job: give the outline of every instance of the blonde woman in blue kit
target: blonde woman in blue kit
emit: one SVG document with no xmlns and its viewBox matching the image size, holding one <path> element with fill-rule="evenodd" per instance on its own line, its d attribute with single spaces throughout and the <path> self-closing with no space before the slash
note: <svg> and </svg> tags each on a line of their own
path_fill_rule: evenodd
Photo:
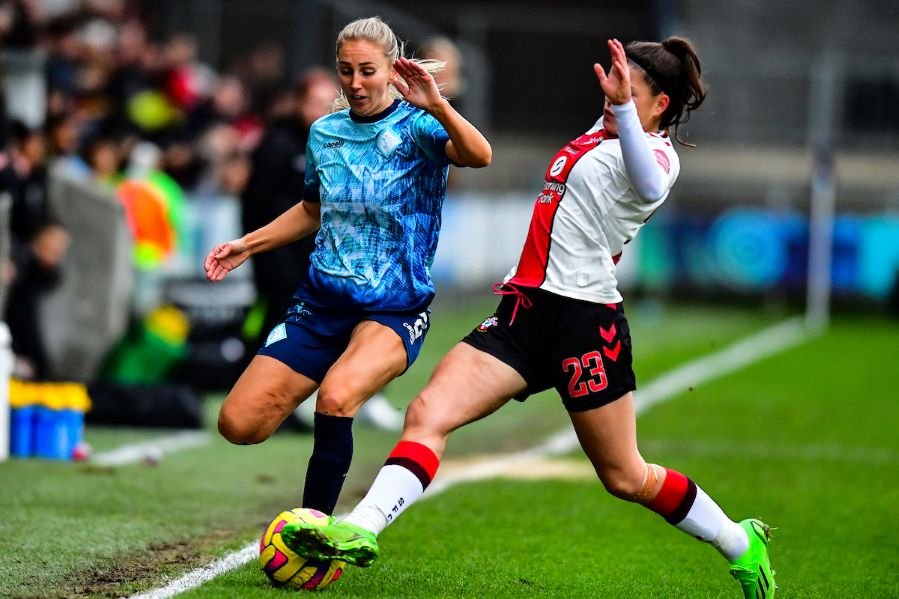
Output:
<svg viewBox="0 0 899 599">
<path fill-rule="evenodd" d="M 430 72 L 436 65 L 432 61 L 421 64 L 403 57 L 403 46 L 385 22 L 375 17 L 350 22 L 337 37 L 337 68 L 344 108 L 314 122 L 310 132 L 303 199 L 269 224 L 242 237 L 216 246 L 205 259 L 207 279 L 218 282 L 253 254 L 277 248 L 319 230 L 306 281 L 300 286 L 283 321 L 274 327 L 263 346 L 227 396 L 219 415 L 219 430 L 226 439 L 239 445 L 264 442 L 299 404 L 317 390 L 313 453 L 307 470 L 302 506 L 332 514 L 353 456 L 352 421 L 361 404 L 413 364 L 429 327 L 429 305 L 435 293 L 429 270 L 436 249 L 449 165 L 483 167 L 491 163 L 492 151 L 487 139 L 443 98 Z"/>
</svg>

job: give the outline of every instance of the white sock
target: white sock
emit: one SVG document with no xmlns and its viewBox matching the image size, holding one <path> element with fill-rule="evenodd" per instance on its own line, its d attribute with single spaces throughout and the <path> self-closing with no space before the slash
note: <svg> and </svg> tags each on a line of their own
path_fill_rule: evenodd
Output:
<svg viewBox="0 0 899 599">
<path fill-rule="evenodd" d="M 744 529 L 738 524 L 729 519 L 723 511 L 702 489 L 696 486 L 696 497 L 685 518 L 674 526 L 698 539 L 710 543 L 726 558 L 731 561 L 739 557 L 748 549 L 749 539 Z"/>
<path fill-rule="evenodd" d="M 399 465 L 391 464 L 382 467 L 368 493 L 343 521 L 350 523 L 372 532 L 378 534 L 422 495 L 424 490 L 421 480 L 407 468 Z"/>
</svg>

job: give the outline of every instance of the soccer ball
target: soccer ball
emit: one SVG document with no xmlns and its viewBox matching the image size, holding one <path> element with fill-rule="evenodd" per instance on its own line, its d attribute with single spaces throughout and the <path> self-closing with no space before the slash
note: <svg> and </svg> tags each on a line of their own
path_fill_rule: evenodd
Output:
<svg viewBox="0 0 899 599">
<path fill-rule="evenodd" d="M 262 570 L 275 586 L 287 586 L 305 590 L 318 590 L 323 589 L 340 578 L 346 563 L 336 560 L 320 560 L 308 559 L 298 555 L 288 548 L 281 537 L 280 531 L 287 523 L 300 521 L 318 525 L 327 525 L 330 517 L 320 511 L 304 508 L 295 508 L 281 513 L 272 520 L 261 537 L 259 562 Z"/>
</svg>

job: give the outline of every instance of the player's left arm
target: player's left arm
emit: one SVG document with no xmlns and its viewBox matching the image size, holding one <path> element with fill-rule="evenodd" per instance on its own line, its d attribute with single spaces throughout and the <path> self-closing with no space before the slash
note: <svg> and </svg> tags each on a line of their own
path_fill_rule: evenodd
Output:
<svg viewBox="0 0 899 599">
<path fill-rule="evenodd" d="M 666 195 L 671 185 L 670 164 L 672 159 L 665 150 L 651 147 L 648 137 L 641 125 L 633 102 L 620 105 L 611 105 L 617 121 L 619 138 L 625 170 L 633 188 L 645 202 L 655 202 Z"/>
<path fill-rule="evenodd" d="M 654 202 L 664 197 L 671 185 L 670 166 L 670 158 L 664 150 L 655 150 L 651 147 L 641 123 L 632 95 L 630 73 L 624 48 L 616 38 L 608 42 L 612 63 L 607 75 L 600 64 L 594 64 L 594 69 L 604 94 L 609 100 L 617 123 L 618 135 L 625 169 L 632 187 L 639 197 L 647 202 Z"/>
<path fill-rule="evenodd" d="M 466 166 L 478 168 L 488 166 L 492 159 L 492 148 L 482 133 L 453 108 L 447 100 L 441 96 L 434 78 L 418 64 L 406 58 L 400 58 L 393 64 L 398 76 L 393 83 L 409 103 L 428 112 L 443 126 L 449 137 L 444 149 L 448 159 L 458 166 Z"/>
</svg>

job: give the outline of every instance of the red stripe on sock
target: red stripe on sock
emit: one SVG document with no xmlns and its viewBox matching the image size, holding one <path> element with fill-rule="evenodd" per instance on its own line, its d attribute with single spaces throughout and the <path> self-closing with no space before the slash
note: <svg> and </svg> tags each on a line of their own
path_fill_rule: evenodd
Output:
<svg viewBox="0 0 899 599">
<path fill-rule="evenodd" d="M 649 508 L 664 517 L 670 515 L 681 503 L 687 492 L 689 484 L 688 478 L 684 475 L 678 472 L 666 468 L 666 477 L 663 483 L 660 491 L 654 500 L 650 503 Z"/>
<path fill-rule="evenodd" d="M 409 459 L 419 464 L 427 473 L 432 481 L 439 467 L 439 459 L 431 449 L 424 445 L 416 442 L 401 441 L 395 446 L 388 459 L 401 458 Z"/>
</svg>

